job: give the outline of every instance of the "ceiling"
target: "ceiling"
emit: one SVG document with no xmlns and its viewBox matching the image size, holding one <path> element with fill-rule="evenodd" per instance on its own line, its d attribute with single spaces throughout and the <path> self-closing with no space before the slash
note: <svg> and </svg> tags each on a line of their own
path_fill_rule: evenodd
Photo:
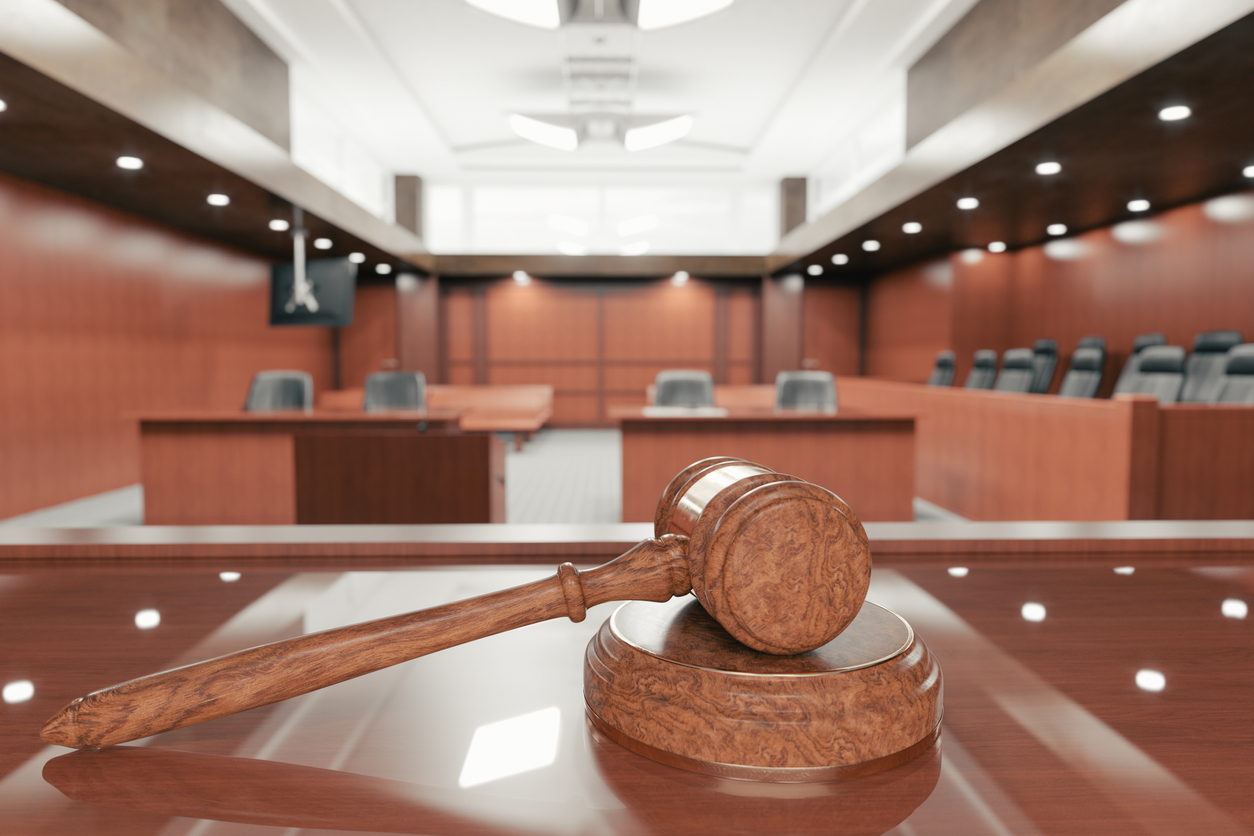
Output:
<svg viewBox="0 0 1254 836">
<path fill-rule="evenodd" d="M 725 184 L 769 182 L 814 171 L 868 114 L 884 105 L 886 87 L 904 94 L 905 70 L 973 5 L 976 0 L 741 0 L 712 16 L 669 28 L 642 32 L 627 24 L 571 23 L 557 30 L 544 30 L 498 18 L 459 0 L 225 0 L 227 5 L 292 66 L 294 91 L 312 98 L 392 172 L 420 174 L 428 183 L 619 181 L 697 180 Z M 634 79 L 626 93 L 630 112 L 639 115 L 694 115 L 694 128 L 686 138 L 661 148 L 627 153 L 617 142 L 588 142 L 572 153 L 549 149 L 516 137 L 506 123 L 509 113 L 562 114 L 571 112 L 573 94 L 563 70 L 571 57 L 589 58 L 603 52 L 633 61 Z"/>
<path fill-rule="evenodd" d="M 1049 224 L 1065 224 L 1068 235 L 1127 221 L 1147 219 L 1164 209 L 1250 188 L 1254 182 L 1243 176 L 1243 168 L 1254 164 L 1254 112 L 1249 105 L 1249 91 L 1254 88 L 1254 15 L 1240 20 L 1065 115 L 1027 137 L 915 197 L 784 269 L 788 271 L 819 264 L 827 277 L 865 277 L 931 257 L 1001 241 L 1013 249 L 1050 241 Z M 1157 115 L 1161 108 L 1181 103 L 1191 107 L 1194 115 L 1180 122 L 1162 122 Z M 1063 171 L 1051 177 L 1036 174 L 1037 163 L 1059 161 Z M 973 211 L 958 210 L 955 202 L 962 197 L 976 197 L 981 205 Z M 1150 201 L 1150 212 L 1130 212 L 1127 204 L 1136 198 Z M 908 221 L 921 224 L 922 232 L 907 235 L 902 228 Z M 867 239 L 881 242 L 880 250 L 866 253 L 861 246 Z M 850 263 L 838 268 L 830 262 L 833 255 L 847 254 Z M 1141 227 L 1142 234 L 1152 234 L 1151 227 Z"/>
</svg>

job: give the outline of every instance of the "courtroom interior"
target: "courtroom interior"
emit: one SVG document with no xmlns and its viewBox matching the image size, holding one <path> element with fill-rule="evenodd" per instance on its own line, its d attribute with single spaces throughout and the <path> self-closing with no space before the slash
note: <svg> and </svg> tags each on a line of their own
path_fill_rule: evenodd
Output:
<svg viewBox="0 0 1254 836">
<path fill-rule="evenodd" d="M 504 833 L 1254 833 L 1254 720 L 1246 708 L 1254 676 L 1254 110 L 1254 0 L 0 0 L 0 631 L 0 830 L 17 834 Z"/>
</svg>

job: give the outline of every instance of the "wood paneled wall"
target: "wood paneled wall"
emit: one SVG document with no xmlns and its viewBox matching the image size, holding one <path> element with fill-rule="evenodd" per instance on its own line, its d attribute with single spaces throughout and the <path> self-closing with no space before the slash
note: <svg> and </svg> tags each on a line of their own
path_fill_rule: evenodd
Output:
<svg viewBox="0 0 1254 836">
<path fill-rule="evenodd" d="M 807 284 L 804 292 L 803 337 L 804 346 L 802 364 L 843 376 L 857 375 L 860 371 L 861 334 L 861 292 L 859 287 Z"/>
<path fill-rule="evenodd" d="M 134 412 L 166 409 L 237 409 L 243 404 L 252 375 L 261 369 L 300 368 L 313 374 L 319 390 L 330 385 L 331 355 L 328 329 L 272 328 L 268 325 L 269 263 L 52 190 L 0 175 L 0 518 L 130 484 L 139 480 L 138 437 Z"/>
<path fill-rule="evenodd" d="M 1078 339 L 1091 334 L 1105 336 L 1109 348 L 1104 390 L 1109 391 L 1138 333 L 1163 331 L 1170 343 L 1190 348 L 1197 332 L 1235 328 L 1254 341 L 1254 218 L 1238 222 L 1221 222 L 1211 218 L 1201 203 L 1172 210 L 1152 218 L 1138 230 L 1147 241 L 1138 245 L 1121 242 L 1113 229 L 1100 229 L 1076 237 L 1071 258 L 1055 259 L 1042 245 L 999 255 L 986 254 L 978 261 L 956 254 L 947 261 L 951 279 L 944 281 L 946 262 L 908 268 L 872 281 L 868 296 L 867 374 L 902 381 L 925 381 L 938 350 L 951 349 L 957 353 L 957 385 L 963 382 L 975 350 L 1029 347 L 1038 337 L 1058 339 L 1060 354 L 1055 390 Z"/>
<path fill-rule="evenodd" d="M 536 280 L 524 287 L 509 279 L 483 283 L 444 283 L 442 294 L 443 354 L 447 381 L 453 384 L 550 384 L 555 390 L 553 422 L 559 425 L 598 425 L 606 423 L 608 407 L 644 404 L 646 387 L 662 369 L 693 368 L 711 372 L 719 383 L 753 383 L 758 355 L 758 298 L 753 286 L 709 283 L 694 279 L 679 288 L 669 282 L 563 283 Z"/>
<path fill-rule="evenodd" d="M 353 324 L 340 330 L 340 388 L 358 388 L 364 386 L 365 378 L 371 373 L 384 370 L 386 361 L 398 361 L 398 293 L 392 285 L 358 285 L 355 295 Z"/>
</svg>

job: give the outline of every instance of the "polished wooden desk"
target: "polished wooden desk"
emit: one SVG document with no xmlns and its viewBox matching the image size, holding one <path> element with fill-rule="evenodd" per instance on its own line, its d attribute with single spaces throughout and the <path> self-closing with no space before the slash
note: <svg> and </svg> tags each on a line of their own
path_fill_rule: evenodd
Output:
<svg viewBox="0 0 1254 836">
<path fill-rule="evenodd" d="M 433 411 L 429 413 L 175 413 L 139 417 L 141 464 L 146 523 L 158 525 L 336 523 L 504 522 L 504 446 L 491 434 L 460 434 L 456 415 Z"/>
<path fill-rule="evenodd" d="M 523 527 L 356 528 L 366 542 L 410 544 L 408 571 L 362 572 L 355 556 L 302 572 L 298 553 L 284 567 L 250 555 L 249 532 L 259 547 L 314 548 L 316 531 L 334 547 L 350 548 L 347 529 L 0 530 L 0 627 L 5 637 L 5 677 L 32 682 L 33 697 L 0 709 L 0 808 L 6 834 L 283 834 L 293 829 L 429 834 L 877 834 L 1046 833 L 1239 834 L 1254 828 L 1254 721 L 1246 705 L 1254 683 L 1254 620 L 1223 616 L 1223 602 L 1254 599 L 1254 524 L 977 525 L 869 525 L 878 563 L 869 597 L 906 617 L 945 665 L 946 711 L 940 747 L 896 770 L 832 785 L 764 785 L 692 775 L 645 760 L 600 737 L 585 724 L 579 677 L 584 645 L 615 605 L 595 608 L 583 623 L 549 622 L 440 653 L 290 701 L 152 738 L 147 745 L 74 753 L 38 741 L 38 726 L 69 699 L 131 677 L 271 640 L 473 595 L 544 576 L 561 557 L 550 555 L 545 566 L 423 567 L 424 562 L 462 559 L 449 551 L 508 553 L 545 546 L 592 554 L 648 526 L 540 527 L 528 538 Z M 67 557 L 93 545 L 163 548 L 162 557 Z M 177 560 L 174 553 L 216 541 L 235 545 L 234 555 Z M 1038 560 L 1018 567 L 978 551 L 981 543 Z M 1162 692 L 1140 690 L 1135 675 L 1145 668 L 1164 675 Z M 160 626 L 138 631 L 133 614 L 144 607 L 161 611 Z M 62 556 L 33 559 L 20 549 L 57 543 Z M 1019 610 L 1028 601 L 1044 605 L 1044 621 L 1026 621 Z M 217 574 L 228 569 L 243 575 L 226 583 Z"/>
<path fill-rule="evenodd" d="M 622 519 L 628 522 L 653 520 L 658 498 L 674 475 L 696 460 L 719 455 L 743 458 L 828 488 L 852 505 L 863 520 L 909 520 L 913 518 L 914 476 L 914 420 L 909 417 L 842 412 L 836 414 L 776 412 L 772 410 L 730 409 L 724 417 L 678 416 L 650 417 L 643 408 L 618 408 L 611 415 L 622 423 Z"/>
</svg>

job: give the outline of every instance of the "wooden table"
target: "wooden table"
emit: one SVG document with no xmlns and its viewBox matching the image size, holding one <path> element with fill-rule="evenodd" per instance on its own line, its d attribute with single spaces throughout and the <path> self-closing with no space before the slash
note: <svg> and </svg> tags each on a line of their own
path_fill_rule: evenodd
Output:
<svg viewBox="0 0 1254 836">
<path fill-rule="evenodd" d="M 504 521 L 504 445 L 494 434 L 460 434 L 456 414 L 430 413 L 179 413 L 139 417 L 146 523 L 161 525 L 335 523 L 459 523 Z"/>
<path fill-rule="evenodd" d="M 901 768 L 840 784 L 795 787 L 714 780 L 652 763 L 604 739 L 585 725 L 580 682 L 583 647 L 614 606 L 596 607 L 583 623 L 550 622 L 450 650 L 293 700 L 152 738 L 147 745 L 73 754 L 38 741 L 38 726 L 71 698 L 138 675 L 296 634 L 465 597 L 544 576 L 561 557 L 549 555 L 548 566 L 423 566 L 484 552 L 501 555 L 537 549 L 594 554 L 647 526 L 607 526 L 581 542 L 578 528 L 546 526 L 532 538 L 513 526 L 359 527 L 361 549 L 409 543 L 408 571 L 362 572 L 346 528 L 0 530 L 0 627 L 6 639 L 5 677 L 33 683 L 33 698 L 0 708 L 0 802 L 6 834 L 283 834 L 291 828 L 424 834 L 792 834 L 895 833 L 1239 834 L 1254 828 L 1254 725 L 1247 703 L 1254 683 L 1254 619 L 1224 617 L 1223 601 L 1254 600 L 1254 524 L 1123 523 L 1114 525 L 870 525 L 878 565 L 869 597 L 906 617 L 944 665 L 946 710 L 940 747 Z M 312 554 L 318 540 L 346 555 L 302 572 L 300 549 Z M 1158 693 L 1137 688 L 1137 671 L 1158 670 L 1166 684 Z M 133 615 L 145 607 L 160 611 L 160 626 L 139 631 Z M 283 546 L 291 548 L 284 567 L 248 555 Z M 230 556 L 205 557 L 201 549 L 214 543 L 236 549 Z M 1026 621 L 1021 606 L 1042 603 L 1044 621 Z M 123 554 L 143 546 L 165 550 L 159 558 Z M 1034 555 L 1030 565 L 1007 565 L 1005 555 Z M 120 549 L 107 560 L 82 549 Z M 226 583 L 217 574 L 228 569 L 243 575 Z M 29 548 L 60 549 L 32 559 Z"/>
<path fill-rule="evenodd" d="M 653 520 L 658 499 L 673 476 L 691 463 L 710 456 L 732 456 L 747 459 L 783 473 L 794 475 L 833 491 L 849 503 L 862 520 L 909 520 L 913 518 L 915 455 L 914 418 L 850 413 L 825 414 L 776 412 L 772 410 L 728 410 L 726 417 L 648 417 L 641 408 L 615 410 L 622 427 L 622 520 L 629 522 Z"/>
</svg>

